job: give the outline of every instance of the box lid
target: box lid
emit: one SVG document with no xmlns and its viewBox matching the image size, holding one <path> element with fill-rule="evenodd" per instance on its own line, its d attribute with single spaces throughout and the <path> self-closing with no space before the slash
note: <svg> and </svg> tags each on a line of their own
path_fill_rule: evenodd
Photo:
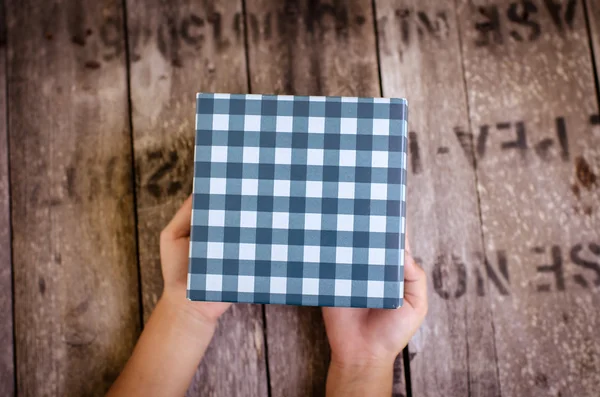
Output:
<svg viewBox="0 0 600 397">
<path fill-rule="evenodd" d="M 407 102 L 403 99 L 306 96 L 289 96 L 200 93 L 197 97 L 193 206 L 188 285 L 188 298 L 194 300 L 332 306 L 395 308 L 402 304 L 405 219 Z"/>
</svg>

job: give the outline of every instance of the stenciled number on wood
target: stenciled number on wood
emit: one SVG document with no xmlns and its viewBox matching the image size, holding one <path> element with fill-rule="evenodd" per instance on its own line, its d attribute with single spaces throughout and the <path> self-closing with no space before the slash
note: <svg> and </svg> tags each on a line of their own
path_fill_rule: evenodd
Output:
<svg viewBox="0 0 600 397">
<path fill-rule="evenodd" d="M 447 39 L 449 35 L 450 27 L 448 15 L 452 15 L 448 10 L 442 10 L 428 11 L 405 8 L 396 8 L 392 16 L 384 15 L 378 18 L 379 31 L 383 32 L 387 23 L 392 23 L 397 30 L 400 38 L 399 46 L 408 47 L 415 39 L 415 31 L 418 40 L 428 39 L 432 39 L 440 41 Z M 398 48 L 398 53 L 402 56 L 402 48 Z"/>
<path fill-rule="evenodd" d="M 102 42 L 109 50 L 109 51 L 103 54 L 103 60 L 108 61 L 120 57 L 123 52 L 124 44 L 122 33 L 122 24 L 117 18 L 111 17 L 106 17 L 100 28 L 100 38 Z"/>
<path fill-rule="evenodd" d="M 164 153 L 160 151 L 153 151 L 148 153 L 148 160 L 151 161 L 162 158 L 167 156 L 166 161 L 161 161 L 159 166 L 152 172 L 146 184 L 147 191 L 153 196 L 157 198 L 163 197 L 163 192 L 170 196 L 177 194 L 182 189 L 183 185 L 181 181 L 172 179 L 169 174 L 176 166 L 179 160 L 179 157 L 177 151 L 173 150 L 167 153 Z"/>
<path fill-rule="evenodd" d="M 547 131 L 554 136 L 544 138 L 534 143 L 528 138 L 526 121 L 503 121 L 478 126 L 479 133 L 476 138 L 464 128 L 458 126 L 454 128 L 454 133 L 464 154 L 472 166 L 476 165 L 474 156 L 476 153 L 478 161 L 484 159 L 491 145 L 498 145 L 503 152 L 517 151 L 525 161 L 532 150 L 542 161 L 551 161 L 557 158 L 564 162 L 571 161 L 567 128 L 567 123 L 564 117 L 560 116 L 555 118 L 553 131 Z M 411 172 L 419 175 L 423 170 L 423 166 L 421 150 L 417 131 L 409 131 L 409 157 Z M 589 117 L 589 123 L 593 126 L 600 125 L 600 115 L 594 114 Z M 448 154 L 450 150 L 447 146 L 441 146 L 437 148 L 436 154 Z"/>
<path fill-rule="evenodd" d="M 447 11 L 442 10 L 429 14 L 427 12 L 418 10 L 414 11 L 407 9 L 396 9 L 394 14 L 400 34 L 401 39 L 404 45 L 409 45 L 412 37 L 411 32 L 411 27 L 416 29 L 417 34 L 420 39 L 426 36 L 440 40 L 448 37 L 449 27 L 447 16 Z"/>
<path fill-rule="evenodd" d="M 209 11 L 205 17 L 192 12 L 186 15 L 180 16 L 166 15 L 157 27 L 155 41 L 158 49 L 163 58 L 170 61 L 173 66 L 182 68 L 183 64 L 181 53 L 182 48 L 189 48 L 195 51 L 200 50 L 204 44 L 209 31 L 216 44 L 217 49 L 221 50 L 229 45 L 229 41 L 222 36 L 225 30 L 224 23 L 230 23 L 237 40 L 241 40 L 243 33 L 243 17 L 240 12 L 236 12 L 231 21 L 223 21 L 222 14 L 216 11 Z M 131 42 L 131 59 L 134 63 L 140 59 L 138 48 L 141 44 L 146 45 L 152 38 L 153 34 L 149 28 L 141 25 L 136 25 L 131 27 L 129 38 Z"/>
<path fill-rule="evenodd" d="M 529 249 L 534 258 L 536 272 L 542 280 L 532 284 L 536 292 L 565 291 L 567 287 L 567 280 L 565 276 L 565 262 L 570 261 L 573 265 L 585 270 L 585 274 L 577 273 L 572 275 L 573 286 L 587 289 L 600 287 L 600 244 L 593 242 L 587 243 L 577 243 L 564 251 L 558 243 L 550 246 L 536 246 Z M 486 278 L 495 288 L 500 295 L 510 295 L 509 253 L 505 250 L 496 250 L 496 268 L 480 253 L 475 253 L 475 257 L 480 258 L 480 263 L 474 267 L 474 274 L 469 274 L 465 263 L 458 255 L 439 255 L 431 268 L 431 275 L 435 293 L 444 300 L 461 298 L 467 293 L 469 286 L 469 277 L 474 278 L 477 296 L 486 296 L 485 282 Z M 455 279 L 453 289 L 448 285 L 447 278 Z M 547 276 L 550 276 L 552 281 L 548 282 Z M 414 258 L 418 262 L 423 262 L 418 258 Z"/>
<path fill-rule="evenodd" d="M 333 24 L 336 34 L 340 38 L 347 38 L 349 33 L 348 28 L 349 24 L 353 22 L 359 25 L 365 24 L 366 20 L 364 16 L 360 15 L 355 16 L 354 21 L 350 21 L 348 10 L 343 3 L 330 4 L 324 3 L 319 3 L 309 7 L 302 16 L 299 2 L 286 2 L 284 6 L 279 10 L 275 12 L 267 12 L 261 16 L 251 13 L 248 14 L 248 18 L 250 37 L 254 42 L 258 42 L 259 38 L 266 40 L 271 40 L 275 31 L 279 37 L 285 37 L 287 32 L 295 30 L 293 24 L 301 21 L 308 32 L 313 33 L 317 25 L 323 27 L 323 22 L 326 17 L 333 19 Z"/>
<path fill-rule="evenodd" d="M 520 121 L 514 122 L 504 122 L 496 123 L 495 126 L 485 125 L 480 126 L 479 134 L 477 138 L 476 147 L 478 158 L 482 158 L 486 155 L 487 142 L 491 129 L 495 127 L 496 131 L 500 134 L 514 134 L 513 139 L 503 140 L 500 145 L 502 150 L 511 150 L 515 149 L 520 153 L 521 157 L 525 158 L 531 146 L 527 138 L 527 132 L 525 122 Z M 559 148 L 560 156 L 563 161 L 568 161 L 570 156 L 565 120 L 563 116 L 555 118 L 555 131 L 557 143 Z M 545 138 L 533 145 L 535 152 L 541 159 L 546 161 L 550 160 L 550 155 L 549 150 L 554 144 L 553 138 Z"/>
<path fill-rule="evenodd" d="M 437 295 L 446 300 L 461 298 L 467 291 L 467 284 L 468 276 L 467 267 L 464 262 L 459 256 L 452 254 L 449 261 L 447 255 L 439 255 L 435 261 L 431 272 L 434 289 Z M 481 260 L 481 266 L 476 267 L 474 276 L 476 281 L 476 291 L 478 296 L 486 296 L 484 280 L 485 276 L 492 283 L 501 295 L 508 295 L 509 276 L 506 253 L 503 249 L 496 252 L 498 273 L 485 257 L 482 261 L 483 255 L 477 252 L 475 256 Z M 456 289 L 452 291 L 444 285 L 444 279 L 450 276 L 451 273 L 455 273 L 456 279 Z M 420 258 L 415 258 L 416 262 L 421 262 Z"/>
<path fill-rule="evenodd" d="M 516 42 L 535 41 L 546 31 L 553 29 L 562 34 L 573 27 L 578 0 L 522 0 L 512 2 L 505 6 L 498 5 L 476 6 L 476 19 L 473 24 L 473 28 L 478 32 L 474 40 L 477 47 L 482 47 L 504 44 L 506 35 Z M 405 8 L 396 8 L 392 16 L 383 15 L 378 20 L 382 30 L 387 23 L 392 23 L 397 27 L 402 46 L 408 46 L 414 41 L 415 29 L 419 39 L 430 38 L 441 40 L 448 38 L 450 26 L 447 15 L 453 15 L 447 9 L 441 9 L 432 11 L 416 10 Z M 540 15 L 543 11 L 549 14 L 553 27 L 544 27 L 540 21 Z M 403 53 L 399 47 L 399 54 Z"/>
<path fill-rule="evenodd" d="M 541 25 L 539 19 L 539 14 L 547 11 L 553 23 L 553 28 L 562 34 L 568 29 L 572 29 L 578 1 L 574 0 L 561 1 L 557 0 L 522 0 L 513 2 L 506 6 L 491 5 L 477 7 L 477 19 L 473 27 L 479 32 L 474 41 L 475 45 L 481 47 L 504 44 L 504 33 L 508 32 L 509 37 L 516 42 L 531 41 L 537 40 L 545 30 L 551 29 Z"/>
</svg>

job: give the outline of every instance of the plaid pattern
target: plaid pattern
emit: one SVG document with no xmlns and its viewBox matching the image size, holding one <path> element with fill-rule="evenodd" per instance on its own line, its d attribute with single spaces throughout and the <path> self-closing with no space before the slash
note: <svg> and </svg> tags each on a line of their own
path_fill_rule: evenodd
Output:
<svg viewBox="0 0 600 397">
<path fill-rule="evenodd" d="M 396 308 L 402 304 L 405 218 L 407 104 L 403 99 L 216 94 L 197 94 L 195 166 L 188 288 L 188 298 L 193 300 L 384 308 Z"/>
</svg>

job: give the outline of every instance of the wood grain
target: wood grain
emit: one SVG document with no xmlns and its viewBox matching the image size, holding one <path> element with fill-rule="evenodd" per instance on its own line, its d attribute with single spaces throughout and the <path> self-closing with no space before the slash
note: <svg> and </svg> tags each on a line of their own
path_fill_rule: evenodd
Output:
<svg viewBox="0 0 600 397">
<path fill-rule="evenodd" d="M 3 320 L 0 326 L 0 395 L 5 396 L 15 395 L 13 332 L 13 306 L 12 283 L 11 250 L 10 198 L 8 158 L 8 141 L 6 115 L 6 38 L 6 30 L 4 4 L 0 1 L 0 316 Z"/>
<path fill-rule="evenodd" d="M 407 397 L 406 377 L 404 359 L 403 354 L 399 354 L 396 358 L 394 365 L 393 379 L 392 392 L 392 397 Z"/>
<path fill-rule="evenodd" d="M 596 81 L 598 82 L 598 77 L 600 57 L 600 0 L 584 0 L 586 8 L 586 18 L 588 25 L 594 59 Z M 596 86 L 597 93 L 600 99 L 600 92 L 598 92 L 600 87 Z"/>
<path fill-rule="evenodd" d="M 407 97 L 409 105 L 409 177 L 407 199 L 407 219 L 412 250 L 428 274 L 429 312 L 425 322 L 410 344 L 409 349 L 413 358 L 410 362 L 412 394 L 422 396 L 456 395 L 491 396 L 499 395 L 495 350 L 489 299 L 478 296 L 474 287 L 464 289 L 466 280 L 456 268 L 472 275 L 480 268 L 481 261 L 477 254 L 483 252 L 473 165 L 472 138 L 470 134 L 458 32 L 456 24 L 456 11 L 452 3 L 435 1 L 399 1 L 377 0 L 376 6 L 383 93 L 389 97 Z"/>
<path fill-rule="evenodd" d="M 15 296 L 15 323 L 18 394 L 24 396 L 103 395 L 119 373 L 130 354 L 139 333 L 139 310 L 134 228 L 131 161 L 122 12 L 119 2 L 65 1 L 60 3 L 7 0 L 8 52 L 8 104 Z"/>
<path fill-rule="evenodd" d="M 313 95 L 379 96 L 379 88 L 372 9 L 370 1 L 315 1 L 293 1 L 258 0 L 246 2 L 246 24 L 248 28 L 248 46 L 251 89 L 253 93 L 263 93 Z M 315 308 L 268 305 L 266 309 L 266 325 L 271 396 L 322 396 L 325 392 L 325 381 L 329 358 L 329 350 L 320 309 Z"/>
<path fill-rule="evenodd" d="M 216 2 L 185 0 L 171 2 L 134 0 L 127 3 L 132 113 L 136 175 L 139 250 L 144 311 L 144 319 L 148 318 L 162 292 L 159 251 L 159 234 L 192 189 L 195 125 L 195 94 L 200 91 L 215 92 L 247 92 L 247 84 L 244 42 L 244 29 L 241 2 L 221 1 Z M 236 305 L 221 318 L 220 325 L 189 390 L 189 395 L 215 396 L 232 395 L 263 396 L 267 394 L 266 370 L 262 310 L 259 305 Z"/>
<path fill-rule="evenodd" d="M 600 336 L 597 331 L 600 275 L 600 209 L 598 205 L 600 193 L 596 176 L 600 170 L 600 133 L 589 124 L 591 115 L 598 111 L 582 1 L 532 1 L 533 6 L 514 5 L 509 1 L 461 1 L 458 10 L 471 125 L 477 144 L 477 167 L 485 252 L 488 259 L 495 262 L 500 251 L 506 256 L 507 294 L 493 290 L 493 314 L 502 395 L 561 395 L 596 396 L 600 379 Z"/>
</svg>

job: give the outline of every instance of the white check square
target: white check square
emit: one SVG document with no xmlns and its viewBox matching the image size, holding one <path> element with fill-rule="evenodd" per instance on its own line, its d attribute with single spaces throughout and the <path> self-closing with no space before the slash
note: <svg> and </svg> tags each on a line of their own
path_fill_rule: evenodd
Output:
<svg viewBox="0 0 600 397">
<path fill-rule="evenodd" d="M 372 232 L 386 232 L 387 222 L 387 217 L 378 215 L 374 215 L 369 217 L 369 230 Z"/>
<path fill-rule="evenodd" d="M 225 211 L 223 210 L 209 210 L 208 217 L 208 226 L 215 226 L 220 227 L 224 226 L 225 222 Z"/>
<path fill-rule="evenodd" d="M 243 161 L 244 163 L 253 164 L 258 164 L 259 162 L 259 157 L 260 151 L 258 147 L 253 147 L 247 146 L 243 148 Z"/>
<path fill-rule="evenodd" d="M 253 293 L 255 289 L 254 287 L 255 283 L 255 279 L 254 276 L 241 275 L 239 276 L 238 277 L 238 291 L 240 292 L 249 293 Z"/>
<path fill-rule="evenodd" d="M 261 117 L 257 115 L 245 115 L 244 120 L 244 130 L 247 131 L 252 131 L 256 132 L 260 131 L 261 123 Z"/>
<path fill-rule="evenodd" d="M 209 190 L 210 194 L 226 194 L 226 179 L 224 178 L 211 178 L 210 181 L 210 185 Z"/>
<path fill-rule="evenodd" d="M 241 191 L 242 195 L 249 196 L 256 196 L 258 193 L 258 180 L 256 179 L 242 179 L 242 186 Z"/>
<path fill-rule="evenodd" d="M 272 228 L 275 229 L 289 229 L 289 213 L 285 212 L 273 212 L 272 215 Z"/>
<path fill-rule="evenodd" d="M 212 162 L 221 163 L 225 163 L 227 162 L 228 154 L 228 147 L 224 146 L 212 146 L 211 151 L 211 157 L 210 161 Z"/>
<path fill-rule="evenodd" d="M 304 246 L 304 261 L 308 263 L 319 263 L 320 261 L 320 255 L 321 247 L 319 246 Z"/>
<path fill-rule="evenodd" d="M 319 213 L 306 213 L 305 216 L 305 227 L 304 225 L 305 230 L 321 230 L 321 214 Z"/>
<path fill-rule="evenodd" d="M 373 119 L 373 135 L 389 135 L 390 131 L 390 126 L 389 119 Z"/>
<path fill-rule="evenodd" d="M 387 168 L 388 166 L 388 152 L 386 151 L 373 151 L 372 154 L 372 167 L 377 168 Z"/>
<path fill-rule="evenodd" d="M 336 279 L 335 282 L 335 296 L 343 296 L 347 297 L 351 296 L 351 280 Z"/>
<path fill-rule="evenodd" d="M 309 117 L 308 120 L 308 132 L 311 133 L 324 133 L 325 127 L 325 118 L 323 117 Z"/>
<path fill-rule="evenodd" d="M 224 244 L 220 242 L 208 242 L 207 245 L 207 258 L 210 259 L 221 259 L 223 258 L 223 254 Z"/>
<path fill-rule="evenodd" d="M 387 200 L 388 196 L 387 193 L 388 185 L 384 183 L 372 183 L 371 186 L 371 199 L 374 200 Z"/>
<path fill-rule="evenodd" d="M 381 248 L 370 248 L 368 252 L 369 256 L 368 260 L 370 265 L 385 265 L 385 249 Z"/>
<path fill-rule="evenodd" d="M 337 217 L 337 230 L 340 231 L 354 231 L 354 215 L 350 214 L 338 214 Z"/>
<path fill-rule="evenodd" d="M 357 134 L 357 119 L 355 118 L 341 118 L 340 130 L 341 134 L 351 134 L 353 135 Z"/>
<path fill-rule="evenodd" d="M 384 282 L 382 281 L 377 281 L 369 280 L 367 283 L 367 296 L 373 298 L 383 298 L 384 296 Z"/>
<path fill-rule="evenodd" d="M 355 183 L 353 182 L 339 182 L 338 187 L 338 198 L 343 199 L 353 199 L 355 196 Z"/>
<path fill-rule="evenodd" d="M 206 277 L 206 291 L 222 291 L 222 275 L 212 274 L 207 274 Z"/>
<path fill-rule="evenodd" d="M 277 294 L 285 294 L 287 291 L 287 278 L 285 277 L 271 277 L 270 280 L 270 293 Z"/>
<path fill-rule="evenodd" d="M 242 260 L 255 260 L 255 252 L 256 248 L 255 244 L 245 243 L 240 243 L 239 246 L 239 259 Z"/>
<path fill-rule="evenodd" d="M 275 164 L 291 164 L 292 157 L 292 153 L 291 148 L 276 148 L 275 151 Z"/>
<path fill-rule="evenodd" d="M 271 248 L 271 260 L 274 261 L 287 261 L 288 259 L 288 247 L 287 245 L 279 244 L 273 244 Z"/>
<path fill-rule="evenodd" d="M 257 212 L 253 211 L 241 211 L 240 214 L 240 227 L 249 228 L 256 228 L 257 224 Z"/>
<path fill-rule="evenodd" d="M 356 165 L 356 151 L 354 150 L 340 150 L 339 153 L 339 166 L 355 167 Z"/>
<path fill-rule="evenodd" d="M 293 130 L 293 117 L 289 116 L 277 116 L 276 121 L 276 131 L 279 132 L 292 132 Z"/>
<path fill-rule="evenodd" d="M 302 280 L 302 294 L 305 295 L 319 295 L 319 279 L 315 278 L 306 278 Z"/>
<path fill-rule="evenodd" d="M 323 182 L 321 181 L 307 181 L 306 184 L 306 197 L 319 198 L 323 197 Z"/>
<path fill-rule="evenodd" d="M 256 257 L 256 244 L 242 243 L 239 246 L 239 257 L 240 259 L 249 260 L 254 260 Z"/>
<path fill-rule="evenodd" d="M 345 264 L 349 264 L 353 263 L 353 248 L 351 247 L 337 247 L 336 250 L 336 263 Z"/>
<path fill-rule="evenodd" d="M 216 131 L 227 131 L 229 128 L 229 115 L 223 114 L 214 114 L 213 116 L 213 120 L 212 129 Z"/>
<path fill-rule="evenodd" d="M 284 180 L 276 179 L 273 183 L 273 195 L 276 197 L 289 197 L 290 195 L 291 183 L 289 180 Z"/>
<path fill-rule="evenodd" d="M 307 165 L 323 165 L 324 159 L 324 150 L 322 149 L 309 148 L 308 150 L 307 148 Z"/>
</svg>

